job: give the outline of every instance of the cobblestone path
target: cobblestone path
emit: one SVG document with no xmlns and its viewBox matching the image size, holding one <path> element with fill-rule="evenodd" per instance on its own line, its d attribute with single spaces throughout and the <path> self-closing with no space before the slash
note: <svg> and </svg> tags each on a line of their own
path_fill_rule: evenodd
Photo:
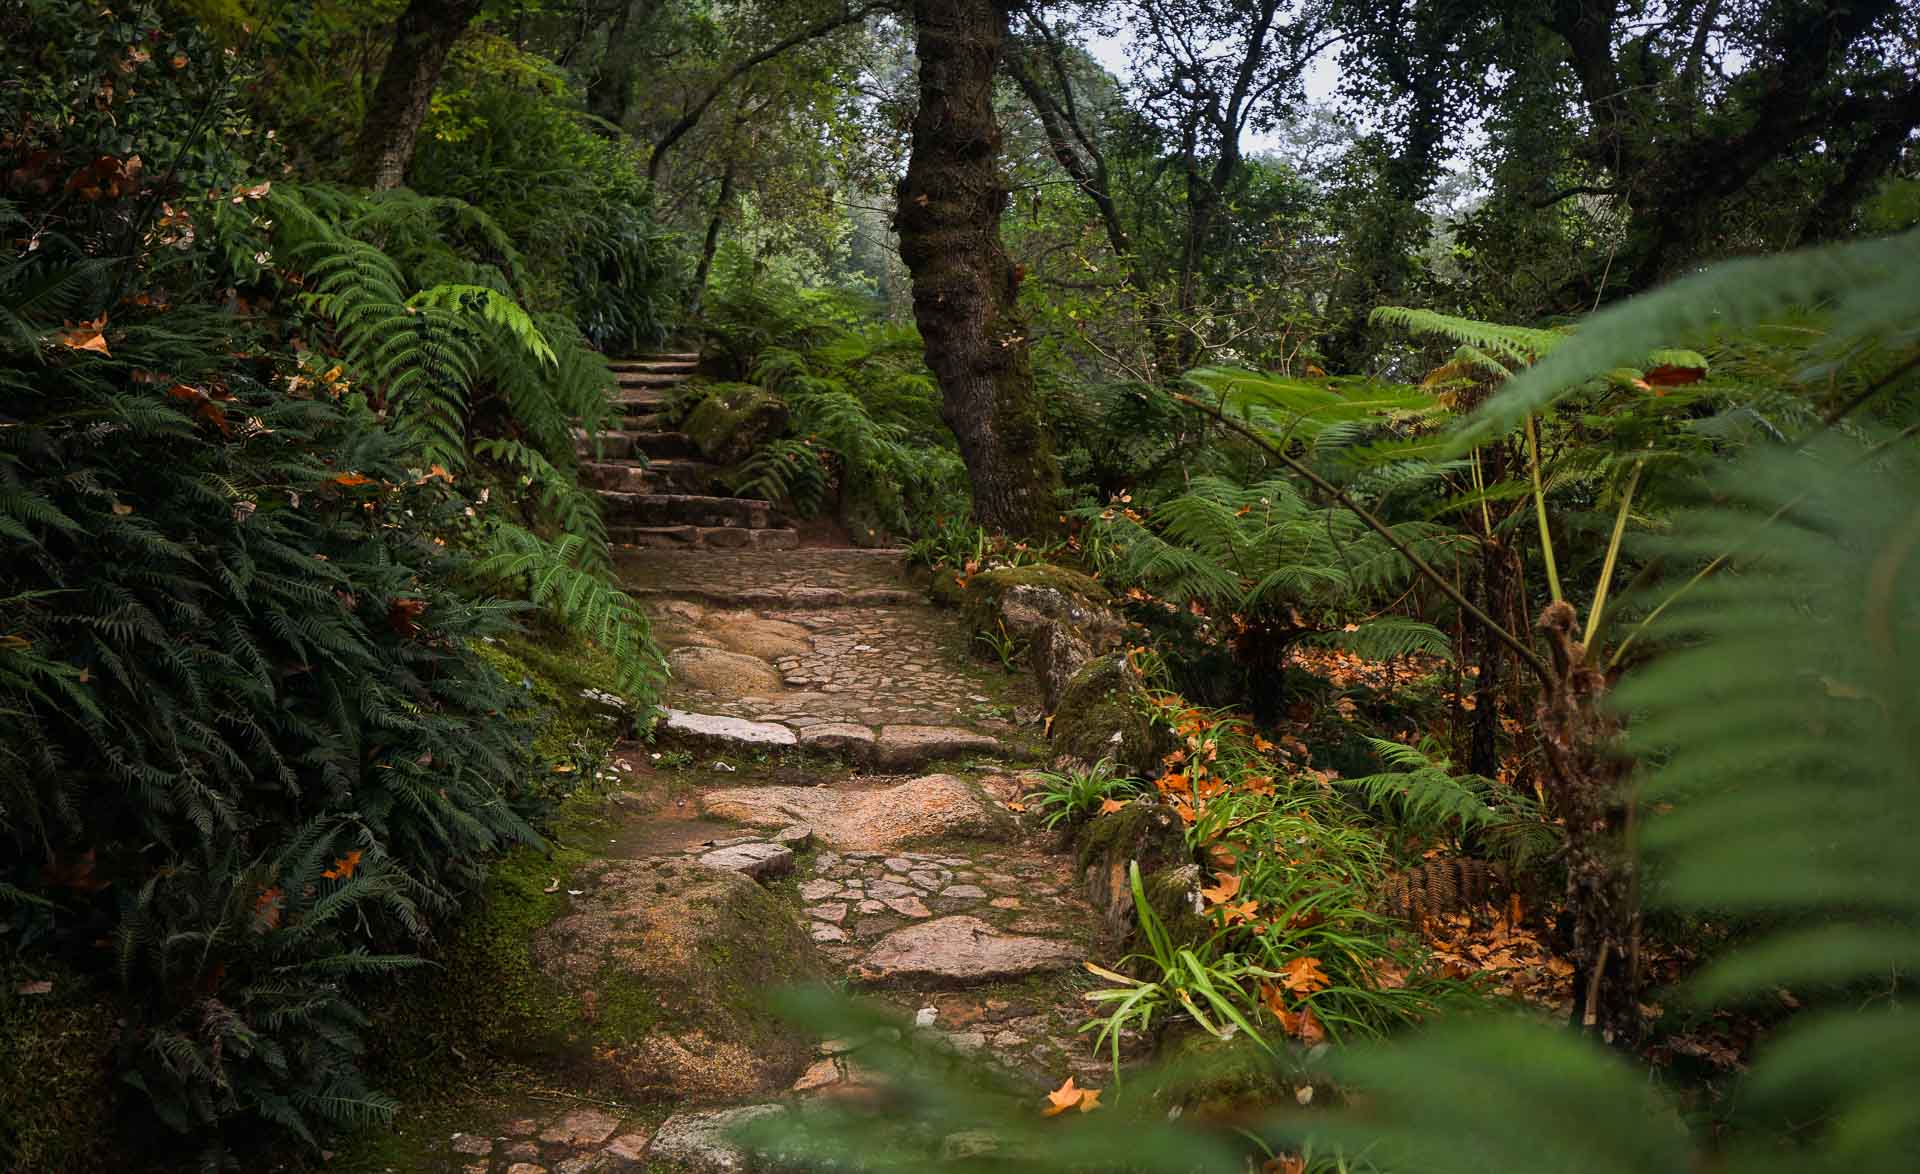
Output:
<svg viewBox="0 0 1920 1174">
<path fill-rule="evenodd" d="M 890 1007 L 935 1054 L 972 1056 L 1035 1097 L 1069 1076 L 1096 1086 L 1109 1072 L 1082 1032 L 1097 919 L 1082 897 L 1073 861 L 1016 820 L 1008 805 L 1030 785 L 1016 770 L 1039 740 L 1037 699 L 1031 680 L 967 654 L 960 617 L 934 609 L 903 581 L 898 554 L 863 550 L 683 549 L 618 551 L 624 582 L 647 602 L 673 674 L 658 743 L 625 745 L 609 777 L 620 781 L 592 840 L 600 860 L 561 882 L 571 911 L 608 906 L 612 926 L 643 922 L 651 905 L 669 905 L 687 877 L 734 871 L 766 888 L 782 904 L 825 971 L 861 997 Z M 431 1156 L 420 1168 L 456 1174 L 576 1174 L 754 1169 L 766 1164 L 729 1140 L 735 1126 L 778 1115 L 803 1123 L 815 1104 L 885 1103 L 887 1081 L 862 1063 L 871 1039 L 822 1039 L 793 1082 L 745 1099 L 630 1102 L 584 1087 L 466 1107 L 417 1123 Z M 617 901 L 596 877 L 662 878 L 622 889 Z"/>
</svg>

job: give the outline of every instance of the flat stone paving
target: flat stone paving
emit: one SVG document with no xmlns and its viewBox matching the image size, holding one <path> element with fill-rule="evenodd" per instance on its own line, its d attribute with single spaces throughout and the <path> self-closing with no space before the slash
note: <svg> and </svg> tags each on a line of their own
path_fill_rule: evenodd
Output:
<svg viewBox="0 0 1920 1174">
<path fill-rule="evenodd" d="M 919 593 L 903 587 L 898 553 L 824 548 L 791 552 L 639 552 L 620 559 L 623 583 L 650 599 L 656 639 L 667 649 L 675 674 L 664 703 L 675 710 L 781 725 L 793 731 L 802 747 L 839 751 L 904 770 L 950 753 L 994 753 L 1022 732 L 1013 718 L 1034 716 L 1031 685 L 1024 673 L 1014 677 L 965 653 L 963 628 L 956 616 L 918 601 Z M 917 736 L 928 744 L 923 754 L 907 747 L 914 735 L 885 736 L 889 726 L 953 730 L 955 737 L 945 753 L 937 737 Z"/>
<path fill-rule="evenodd" d="M 1097 1088 L 1110 1072 L 1081 1029 L 1091 1010 L 1080 969 L 1097 919 L 1080 894 L 1070 859 L 1021 837 L 1000 810 L 1022 787 L 1012 776 L 900 778 L 855 774 L 826 788 L 741 785 L 636 816 L 639 823 L 679 827 L 701 807 L 764 830 L 688 843 L 668 853 L 754 876 L 790 898 L 817 946 L 864 996 L 895 1006 L 936 1051 L 975 1053 L 1040 1092 L 1070 1075 Z M 745 720 L 762 732 L 791 730 L 795 745 L 850 748 L 876 769 L 890 765 L 889 750 L 976 751 L 1020 736 L 1006 711 L 1031 702 L 1032 685 L 963 655 L 957 617 L 935 611 L 901 583 L 897 554 L 844 550 L 619 553 L 624 580 L 654 611 L 657 635 L 681 673 L 665 697 L 679 734 L 718 739 Z M 535 1111 L 449 1136 L 435 1146 L 433 1169 L 466 1174 L 588 1174 L 599 1170 L 741 1170 L 751 1163 L 725 1140 L 726 1128 L 744 1117 L 789 1112 L 814 1101 L 884 1104 L 884 1081 L 862 1063 L 862 1052 L 884 1040 L 822 1040 L 813 1063 L 785 1095 L 745 1107 L 675 1104 L 665 1120 L 607 1106 Z M 751 797 L 748 810 L 732 811 L 730 796 Z"/>
</svg>

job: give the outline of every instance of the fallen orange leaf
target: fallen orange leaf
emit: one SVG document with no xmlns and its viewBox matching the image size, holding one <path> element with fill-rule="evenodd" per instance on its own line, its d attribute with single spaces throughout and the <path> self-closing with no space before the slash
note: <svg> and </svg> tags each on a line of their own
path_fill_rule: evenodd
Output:
<svg viewBox="0 0 1920 1174">
<path fill-rule="evenodd" d="M 102 331 L 108 319 L 104 315 L 96 320 L 69 325 L 68 329 L 55 333 L 54 342 L 69 349 L 95 352 L 111 356 Z"/>
<path fill-rule="evenodd" d="M 343 880 L 350 878 L 356 871 L 363 852 L 357 848 L 348 852 L 344 857 L 337 859 L 333 868 L 323 871 L 321 875 L 327 879 Z"/>
<path fill-rule="evenodd" d="M 355 487 L 372 483 L 372 479 L 357 473 L 348 473 L 332 477 L 331 481 L 336 484 L 347 487 Z"/>
<path fill-rule="evenodd" d="M 1285 976 L 1283 980 L 1286 989 L 1302 995 L 1310 994 L 1330 986 L 1330 979 L 1325 973 L 1317 959 L 1310 956 L 1297 958 L 1281 968 Z"/>
<path fill-rule="evenodd" d="M 1210 904 L 1217 905 L 1224 904 L 1237 894 L 1241 881 L 1236 874 L 1227 873 L 1218 877 L 1214 887 L 1200 889 L 1201 895 Z"/>
<path fill-rule="evenodd" d="M 1124 809 L 1125 804 L 1113 798 L 1107 798 L 1103 800 L 1099 810 L 1099 814 L 1110 814 L 1118 812 Z"/>
<path fill-rule="evenodd" d="M 1043 1111 L 1043 1115 L 1050 1117 L 1074 1108 L 1086 1113 L 1099 1106 L 1100 1089 L 1078 1088 L 1073 1077 L 1069 1077 L 1059 1088 L 1047 1094 L 1048 1105 Z"/>
</svg>

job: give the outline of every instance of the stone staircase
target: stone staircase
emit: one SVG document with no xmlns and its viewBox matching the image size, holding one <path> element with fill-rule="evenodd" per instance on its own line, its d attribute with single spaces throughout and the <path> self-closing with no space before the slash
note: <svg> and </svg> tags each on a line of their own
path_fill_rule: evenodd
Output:
<svg viewBox="0 0 1920 1174">
<path fill-rule="evenodd" d="M 582 479 L 601 493 L 611 541 L 618 547 L 785 550 L 798 547 L 798 534 L 769 502 L 721 495 L 720 468 L 704 460 L 690 437 L 668 426 L 664 414 L 669 397 L 696 372 L 698 355 L 690 353 L 662 353 L 612 363 L 619 387 L 616 400 L 622 417 L 619 429 L 597 435 L 576 433 L 576 450 L 582 459 Z"/>
</svg>

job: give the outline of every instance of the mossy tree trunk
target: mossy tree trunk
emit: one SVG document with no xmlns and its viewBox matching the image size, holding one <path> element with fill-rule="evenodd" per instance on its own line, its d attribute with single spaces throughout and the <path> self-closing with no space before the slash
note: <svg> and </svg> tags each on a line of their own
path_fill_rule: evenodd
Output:
<svg viewBox="0 0 1920 1174">
<path fill-rule="evenodd" d="M 404 181 L 431 98 L 452 47 L 478 13 L 481 0 L 411 0 L 396 24 L 393 42 L 367 112 L 356 147 L 352 178 L 378 191 L 399 187 Z"/>
<path fill-rule="evenodd" d="M 1036 399 L 1025 325 L 1015 308 L 1021 272 L 1007 256 L 998 227 L 1009 198 L 999 166 L 1001 136 L 991 104 L 1006 31 L 1007 0 L 913 0 L 920 90 L 908 170 L 898 189 L 896 223 L 902 257 L 912 276 L 915 317 L 924 341 L 927 362 L 942 390 L 943 418 L 954 431 L 972 486 L 975 518 L 985 527 L 1024 537 L 1043 536 L 1058 529 L 1056 494 L 1059 478 Z"/>
</svg>

